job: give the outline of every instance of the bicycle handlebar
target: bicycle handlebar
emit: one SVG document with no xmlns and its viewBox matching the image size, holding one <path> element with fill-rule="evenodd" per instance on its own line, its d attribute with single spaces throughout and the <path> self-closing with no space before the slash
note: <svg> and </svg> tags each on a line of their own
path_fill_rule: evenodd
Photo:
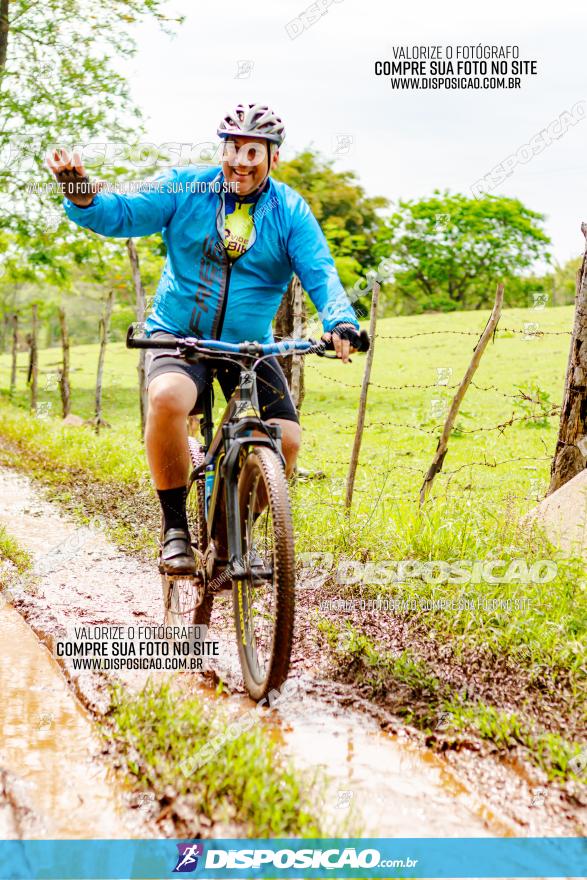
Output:
<svg viewBox="0 0 587 880">
<path fill-rule="evenodd" d="M 314 353 L 320 356 L 327 356 L 324 352 L 335 349 L 332 342 L 296 339 L 285 339 L 280 342 L 262 344 L 255 342 L 232 343 L 215 340 L 200 339 L 191 337 L 182 338 L 176 337 L 171 337 L 164 339 L 152 339 L 148 337 L 134 337 L 135 324 L 128 328 L 126 340 L 126 347 L 140 349 L 192 350 L 203 355 L 223 354 L 256 357 L 265 357 L 275 355 L 301 354 Z M 367 332 L 363 330 L 360 334 L 359 352 L 366 352 L 370 346 L 370 342 Z"/>
</svg>

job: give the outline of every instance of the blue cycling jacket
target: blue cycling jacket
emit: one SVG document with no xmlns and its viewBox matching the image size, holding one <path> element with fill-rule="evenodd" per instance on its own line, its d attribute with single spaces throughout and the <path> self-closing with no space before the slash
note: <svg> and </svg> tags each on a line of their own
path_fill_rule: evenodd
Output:
<svg viewBox="0 0 587 880">
<path fill-rule="evenodd" d="M 359 326 L 339 278 L 324 235 L 305 200 L 288 186 L 269 178 L 268 185 L 256 203 L 253 216 L 254 228 L 247 251 L 231 264 L 224 247 L 224 177 L 218 167 L 188 167 L 170 170 L 134 194 L 99 193 L 89 207 L 81 208 L 64 199 L 65 211 L 71 220 L 104 236 L 135 237 L 161 232 L 167 247 L 167 257 L 151 312 L 146 322 L 146 331 L 163 330 L 179 336 L 194 336 L 236 342 L 253 340 L 265 343 L 273 341 L 271 324 L 293 273 L 297 274 L 318 311 L 326 332 L 341 320 Z"/>
</svg>

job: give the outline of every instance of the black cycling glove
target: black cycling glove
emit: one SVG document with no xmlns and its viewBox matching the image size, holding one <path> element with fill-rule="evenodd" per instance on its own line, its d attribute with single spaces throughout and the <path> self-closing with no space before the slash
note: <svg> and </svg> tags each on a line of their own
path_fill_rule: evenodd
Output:
<svg viewBox="0 0 587 880">
<path fill-rule="evenodd" d="M 358 332 L 352 324 L 345 322 L 340 322 L 334 326 L 334 327 L 331 331 L 332 335 L 336 335 L 341 339 L 349 341 L 352 347 L 358 349 L 360 345 L 360 337 Z"/>
<path fill-rule="evenodd" d="M 97 192 L 87 176 L 82 177 L 75 169 L 67 169 L 55 175 L 62 191 L 63 195 L 79 207 L 89 207 Z"/>
</svg>

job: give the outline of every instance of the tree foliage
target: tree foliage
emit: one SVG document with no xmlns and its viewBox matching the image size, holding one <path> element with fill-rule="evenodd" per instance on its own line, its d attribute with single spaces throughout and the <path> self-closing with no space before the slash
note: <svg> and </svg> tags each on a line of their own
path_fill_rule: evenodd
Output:
<svg viewBox="0 0 587 880">
<path fill-rule="evenodd" d="M 44 162 L 47 151 L 53 146 L 87 145 L 95 141 L 114 143 L 132 141 L 141 130 L 139 109 L 133 105 L 126 81 L 113 64 L 116 57 L 130 57 L 136 49 L 130 24 L 154 15 L 165 27 L 173 20 L 162 12 L 168 0 L 103 0 L 98 4 L 85 0 L 47 0 L 43 3 L 32 3 L 28 0 L 0 0 L 0 229 L 7 228 L 24 237 L 23 244 L 36 237 L 49 243 L 56 219 L 47 224 L 47 214 L 61 204 L 59 196 L 34 189 L 50 182 Z M 50 258 L 49 251 L 46 246 L 38 256 L 41 262 Z"/>
<path fill-rule="evenodd" d="M 104 0 L 98 5 L 87 0 L 48 0 L 41 4 L 23 0 L 0 0 L 0 319 L 36 300 L 46 304 L 39 314 L 50 319 L 60 298 L 74 296 L 108 287 L 115 271 L 121 272 L 126 253 L 123 242 L 107 241 L 74 228 L 63 212 L 61 194 L 43 189 L 53 183 L 45 164 L 46 152 L 53 146 L 86 146 L 98 141 L 112 157 L 110 167 L 100 167 L 100 176 L 107 178 L 134 171 L 119 155 L 118 143 L 130 148 L 142 134 L 139 109 L 133 105 L 126 80 L 115 67 L 116 58 L 129 58 L 135 50 L 131 24 L 149 17 L 157 19 L 165 29 L 178 19 L 165 15 L 166 0 Z"/>
<path fill-rule="evenodd" d="M 478 199 L 436 190 L 430 198 L 400 201 L 379 236 L 378 253 L 390 260 L 393 272 L 392 301 L 401 311 L 446 310 L 483 307 L 493 302 L 496 282 L 523 275 L 537 260 L 549 260 L 547 249 L 550 241 L 542 227 L 544 216 L 529 209 L 516 199 L 499 196 L 488 196 Z"/>
<path fill-rule="evenodd" d="M 553 297 L 557 305 L 574 303 L 576 291 L 577 275 L 582 263 L 582 256 L 570 259 L 563 264 L 555 263 L 554 268 L 552 281 Z"/>
</svg>

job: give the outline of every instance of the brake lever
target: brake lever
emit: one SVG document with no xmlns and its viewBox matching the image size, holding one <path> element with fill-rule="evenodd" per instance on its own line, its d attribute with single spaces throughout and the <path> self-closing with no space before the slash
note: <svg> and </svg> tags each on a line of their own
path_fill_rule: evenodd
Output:
<svg viewBox="0 0 587 880">
<path fill-rule="evenodd" d="M 321 341 L 315 343 L 314 352 L 317 356 L 330 359 L 338 359 L 338 357 L 335 353 L 331 354 L 327 354 L 326 345 L 323 340 L 319 340 Z M 349 357 L 349 362 L 352 362 L 350 358 Z"/>
</svg>

